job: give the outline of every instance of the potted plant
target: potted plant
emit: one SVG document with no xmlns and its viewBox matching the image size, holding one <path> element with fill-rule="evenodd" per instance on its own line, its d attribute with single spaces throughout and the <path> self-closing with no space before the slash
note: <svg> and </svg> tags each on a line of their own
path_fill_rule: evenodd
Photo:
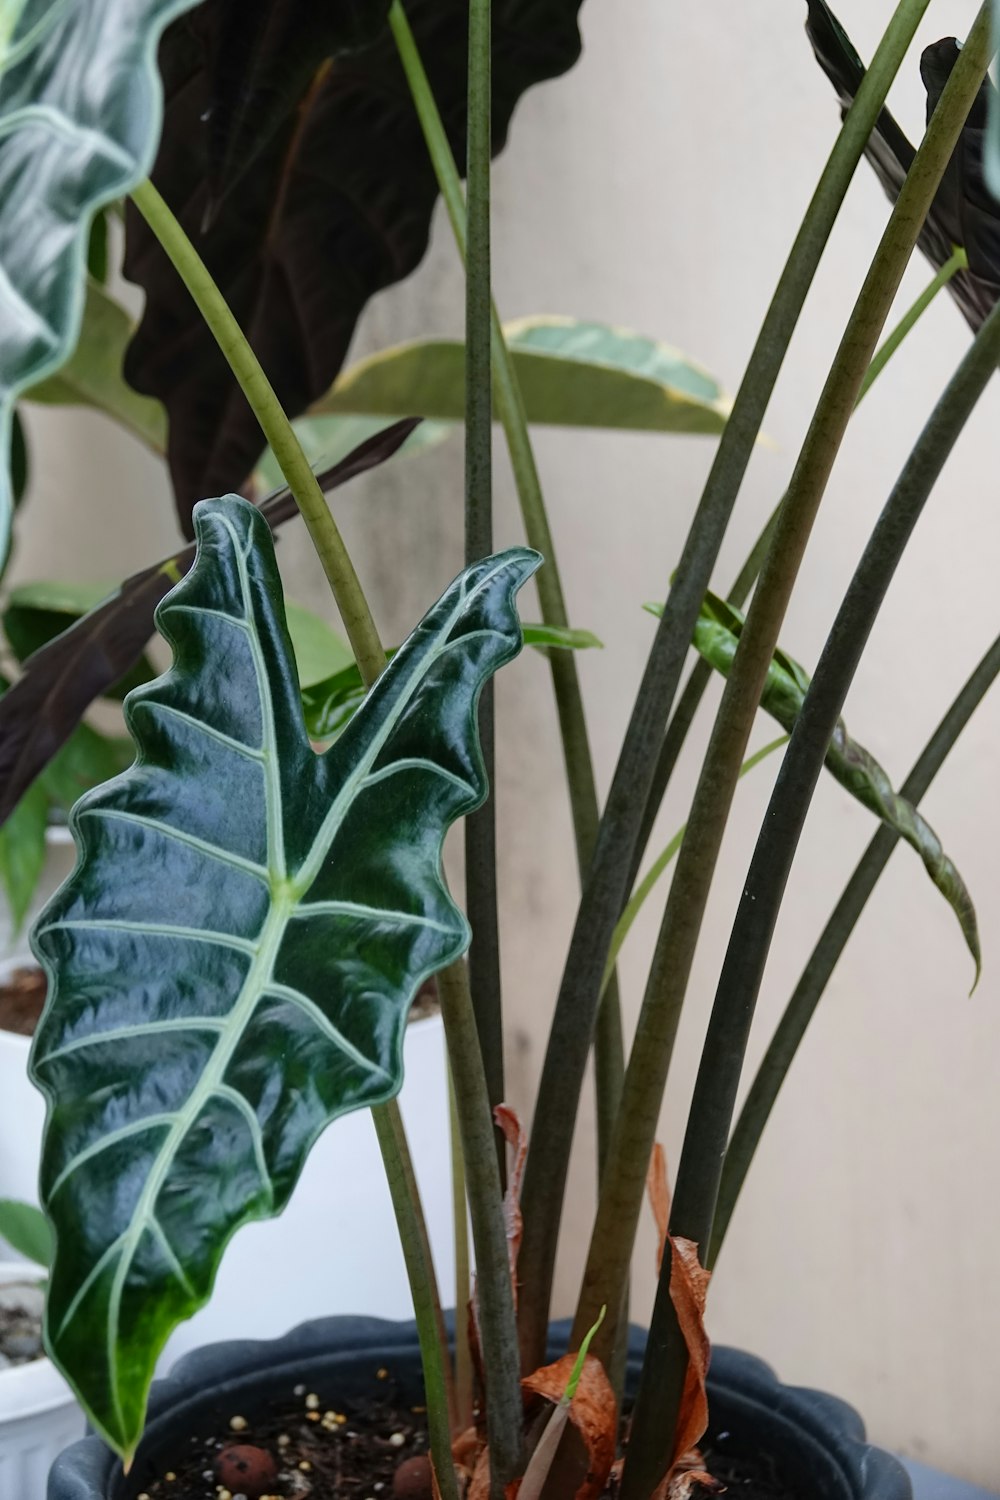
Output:
<svg viewBox="0 0 1000 1500">
<path fill-rule="evenodd" d="M 784 1468 L 784 1483 L 882 1500 L 908 1493 L 900 1468 L 866 1447 L 856 1419 L 836 1401 L 782 1390 L 765 1370 L 721 1355 L 711 1399 L 703 1311 L 708 1274 L 765 1113 L 817 992 L 799 998 L 755 1095 L 753 1116 L 730 1137 L 747 1032 L 791 858 L 824 761 L 883 824 L 821 963 L 827 968 L 898 837 L 915 845 L 979 961 L 970 893 L 914 804 L 998 669 L 991 649 L 899 794 L 839 721 L 843 700 L 890 578 L 943 463 L 1000 357 L 1000 312 L 979 309 L 976 336 L 901 469 L 811 681 L 777 641 L 800 560 L 851 410 L 899 339 L 875 353 L 902 272 L 955 161 L 973 167 L 990 49 L 986 7 L 949 61 L 926 135 L 904 178 L 781 507 L 728 602 L 709 595 L 710 573 L 781 363 L 835 215 L 925 6 L 902 0 L 853 99 L 752 355 L 667 598 L 610 792 L 599 818 L 571 653 L 552 655 L 584 888 L 528 1145 L 503 1096 L 490 777 L 492 675 L 521 645 L 514 596 L 536 568 L 548 628 L 567 628 L 513 360 L 489 301 L 490 11 L 480 0 L 469 6 L 467 203 L 406 12 L 398 1 L 356 48 L 395 46 L 468 269 L 465 381 L 467 566 L 388 663 L 344 543 L 276 393 L 187 233 L 143 170 L 148 140 L 100 192 L 125 191 L 192 298 L 286 476 L 336 596 L 367 693 L 336 687 L 346 726 L 322 754 L 310 744 L 266 511 L 231 493 L 194 508 L 197 552 L 157 613 L 175 662 L 126 702 L 136 765 L 79 801 L 72 815 L 79 864 L 33 931 L 51 986 L 31 1068 L 50 1105 L 41 1188 L 57 1240 L 47 1309 L 49 1346 L 124 1468 L 95 1440 L 56 1465 L 53 1495 L 98 1500 L 204 1485 L 208 1494 L 308 1494 L 317 1462 L 305 1455 L 310 1422 L 334 1448 L 367 1408 L 375 1441 L 395 1462 L 371 1484 L 406 1493 L 399 1456 L 424 1457 L 410 1414 L 425 1404 L 433 1475 L 420 1482 L 451 1500 L 464 1477 L 477 1495 L 620 1492 L 627 1500 L 682 1494 L 701 1482 L 703 1434 L 717 1451 L 735 1433 L 740 1461 Z M 192 1357 L 159 1392 L 143 1449 L 149 1382 L 171 1328 L 208 1299 L 225 1244 L 242 1223 L 282 1210 L 314 1139 L 339 1114 L 371 1106 L 394 1200 L 416 1314 L 413 1328 L 319 1323 L 267 1347 L 223 1346 Z M 653 1136 L 704 904 L 755 713 L 762 702 L 791 733 L 725 961 L 702 1058 L 671 1208 Z M 477 1271 L 470 1323 L 462 1267 L 452 1356 L 398 1109 L 401 1035 L 413 994 L 436 974 L 454 1087 L 456 1181 L 470 1210 Z M 710 668 L 728 679 L 683 838 L 677 860 L 628 1069 L 624 1065 L 612 960 L 653 880 L 632 891 L 646 834 Z M 593 1042 L 602 1112 L 601 1192 L 579 1307 L 570 1329 L 549 1330 L 549 1294 L 575 1109 Z M 492 553 L 490 515 L 491 367 L 532 547 Z M 632 1244 L 647 1182 L 662 1231 L 659 1291 L 648 1340 L 628 1335 L 627 1293 Z M 250 92 L 234 86 L 228 51 L 218 77 L 222 166 L 246 152 Z M 441 847 L 449 824 L 467 817 L 466 920 L 442 882 Z M 148 125 L 151 42 L 173 7 L 147 4 L 128 42 Z M 691 639 L 707 662 L 667 722 Z M 850 51 L 826 5 L 811 4 L 813 36 Z M 310 105 L 353 71 L 305 68 Z M 625 1462 L 614 1470 L 621 1391 L 632 1403 Z M 208 1468 L 182 1473 L 193 1438 L 208 1439 Z M 35 35 L 12 32 L 15 78 Z M 393 1401 L 378 1403 L 367 1376 L 392 1383 Z M 216 191 L 207 218 L 226 211 Z"/>
</svg>

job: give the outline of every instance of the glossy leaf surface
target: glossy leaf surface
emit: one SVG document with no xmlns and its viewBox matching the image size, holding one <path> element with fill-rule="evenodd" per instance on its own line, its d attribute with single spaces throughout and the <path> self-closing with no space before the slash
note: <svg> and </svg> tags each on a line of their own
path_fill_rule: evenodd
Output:
<svg viewBox="0 0 1000 1500">
<path fill-rule="evenodd" d="M 1000 206 L 984 183 L 984 146 L 988 112 L 996 113 L 996 91 L 986 79 L 967 120 L 917 242 L 930 263 L 939 270 L 948 262 L 956 245 L 965 249 L 969 265 L 951 278 L 947 286 L 973 330 L 979 328 L 1000 294 Z M 833 84 L 845 112 L 853 100 L 866 69 L 841 24 L 824 0 L 808 0 L 807 32 L 821 67 Z M 888 110 L 882 111 L 865 153 L 891 202 L 895 202 L 916 151 Z M 936 105 L 959 54 L 956 39 L 948 37 L 924 49 L 920 71 L 927 93 L 928 118 Z"/>
<path fill-rule="evenodd" d="M 951 859 L 945 853 L 940 840 L 918 809 L 894 790 L 887 774 L 874 757 L 850 735 L 840 719 L 824 761 L 834 778 L 859 802 L 889 826 L 918 853 L 931 880 L 952 907 L 979 974 L 981 954 L 975 908 L 967 886 Z M 744 618 L 733 606 L 710 592 L 704 599 L 692 642 L 705 660 L 724 676 L 728 676 L 738 646 Z M 790 735 L 811 682 L 807 672 L 793 659 L 781 650 L 775 652 L 767 677 L 760 704 Z"/>
<path fill-rule="evenodd" d="M 125 1455 L 138 1442 L 155 1361 L 173 1327 L 207 1301 L 223 1247 L 240 1224 L 281 1212 L 316 1136 L 340 1113 L 389 1099 L 400 1087 L 402 1037 L 409 1005 L 422 980 L 465 950 L 469 928 L 441 882 L 440 849 L 449 824 L 481 803 L 487 791 L 476 729 L 476 702 L 485 680 L 521 647 L 513 595 L 538 564 L 537 554 L 516 548 L 467 569 L 420 622 L 336 745 L 318 757 L 307 739 L 270 532 L 260 511 L 232 495 L 198 507 L 196 564 L 158 610 L 157 623 L 175 651 L 172 671 L 129 696 L 125 714 L 139 753 L 133 769 L 78 802 L 70 821 L 81 853 L 77 868 L 36 925 L 32 942 L 50 977 L 50 1000 L 36 1036 L 30 1071 L 49 1101 L 40 1190 L 57 1239 L 47 1312 L 47 1344 L 101 1432 Z"/>
<path fill-rule="evenodd" d="M 166 412 L 159 402 L 136 393 L 125 381 L 123 367 L 125 352 L 134 331 L 134 324 L 125 309 L 92 278 L 88 278 L 81 328 L 73 353 L 57 372 L 29 390 L 25 399 L 47 405 L 77 405 L 99 409 L 130 431 L 156 453 L 164 454 L 166 445 Z"/>
<path fill-rule="evenodd" d="M 529 421 L 534 424 L 649 431 L 716 434 L 724 428 L 730 404 L 715 379 L 677 350 L 641 335 L 598 323 L 549 316 L 520 319 L 505 326 Z M 418 340 L 379 352 L 345 369 L 328 394 L 312 406 L 313 413 L 364 413 L 388 416 L 415 413 L 437 420 L 460 422 L 464 414 L 464 345 L 460 340 Z"/>
<path fill-rule="evenodd" d="M 7 552 L 11 514 L 10 447 L 13 404 L 19 394 L 57 369 L 72 351 L 80 325 L 90 222 L 96 209 L 127 191 L 149 171 L 159 134 L 161 97 L 155 73 L 155 48 L 162 28 L 194 0 L 10 0 L 0 11 L 0 555 Z"/>
<path fill-rule="evenodd" d="M 346 727 L 364 699 L 366 690 L 357 666 L 353 661 L 322 680 L 302 684 L 302 703 L 309 736 L 316 741 L 332 740 Z M 522 627 L 523 643 L 544 653 L 550 649 L 583 649 L 602 648 L 602 643 L 594 634 L 585 630 L 524 623 Z"/>
<path fill-rule="evenodd" d="M 6 820 L 30 784 L 63 745 L 94 700 L 110 692 L 140 661 L 153 628 L 155 606 L 191 567 L 195 549 L 190 546 L 133 576 L 102 604 L 36 651 L 25 663 L 24 674 L 0 702 L 0 825 Z M 318 476 L 321 486 L 328 491 L 371 469 L 396 453 L 416 424 L 404 421 L 366 441 L 330 470 Z M 272 529 L 298 515 L 297 509 L 287 489 L 263 500 L 262 511 Z"/>
<path fill-rule="evenodd" d="M 152 179 L 194 242 L 248 337 L 287 414 L 297 417 L 330 388 L 345 358 L 358 316 L 372 294 L 410 274 L 425 253 L 438 188 L 414 106 L 388 25 L 372 46 L 357 49 L 359 27 L 388 10 L 384 0 L 361 0 L 353 6 L 302 0 L 247 5 L 244 0 L 208 0 L 166 33 L 159 55 L 166 96 L 165 131 Z M 125 369 L 134 388 L 163 401 L 170 418 L 169 459 L 182 526 L 189 527 L 191 505 L 204 495 L 241 488 L 261 453 L 258 425 L 176 273 L 137 214 L 128 211 L 126 273 L 147 292 L 146 310 Z M 497 0 L 493 7 L 492 112 L 494 151 L 502 149 L 516 102 L 531 85 L 569 69 L 579 55 L 578 0 Z M 406 9 L 460 172 L 465 160 L 468 27 L 467 0 L 409 0 Z M 294 68 L 281 68 L 263 40 L 277 31 L 294 42 Z"/>
</svg>

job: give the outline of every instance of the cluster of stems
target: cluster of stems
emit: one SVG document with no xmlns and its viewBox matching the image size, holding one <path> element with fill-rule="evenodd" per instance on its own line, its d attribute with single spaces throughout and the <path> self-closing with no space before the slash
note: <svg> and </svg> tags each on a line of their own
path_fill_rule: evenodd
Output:
<svg viewBox="0 0 1000 1500">
<path fill-rule="evenodd" d="M 471 1362 L 463 1332 L 470 1287 L 465 1205 L 472 1223 L 493 1497 L 524 1469 L 520 1374 L 542 1362 L 569 1153 L 587 1059 L 595 1048 L 598 1093 L 600 1196 L 573 1334 L 575 1348 L 598 1322 L 592 1350 L 611 1368 L 624 1343 L 629 1267 L 644 1183 L 693 956 L 749 732 L 803 554 L 852 412 L 932 297 L 966 263 L 959 249 L 877 353 L 878 340 L 920 231 L 989 62 L 988 4 L 975 21 L 908 174 L 835 357 L 786 493 L 735 581 L 728 598 L 740 605 L 757 584 L 683 834 L 656 867 L 678 854 L 627 1069 L 613 963 L 624 920 L 653 887 L 650 877 L 629 901 L 656 815 L 704 692 L 710 669 L 700 663 L 677 698 L 693 627 L 791 339 L 842 201 L 929 0 L 899 0 L 805 214 L 748 364 L 672 582 L 603 812 L 599 808 L 577 670 L 570 651 L 550 655 L 583 893 L 543 1068 L 524 1192 L 518 1328 L 502 1213 L 505 1161 L 491 1111 L 504 1097 L 494 798 L 468 822 L 466 838 L 466 901 L 474 935 L 468 963 L 454 964 L 438 978 L 451 1068 L 457 1266 L 455 1351 L 450 1349 L 402 1119 L 394 1103 L 374 1111 L 412 1290 L 425 1371 L 432 1452 L 442 1500 L 458 1500 L 449 1444 L 473 1408 Z M 670 1232 L 697 1241 L 713 1263 L 772 1104 L 834 965 L 897 840 L 888 828 L 878 831 L 828 924 L 774 1038 L 734 1133 L 731 1122 L 749 1027 L 788 871 L 837 716 L 893 572 L 944 462 L 1000 358 L 1000 310 L 985 323 L 924 428 L 881 515 L 840 610 L 788 747 L 733 929 L 697 1079 L 674 1200 Z M 491 0 L 470 0 L 466 192 L 401 2 L 393 0 L 389 20 L 466 273 L 466 561 L 492 551 L 492 432 L 495 413 L 506 437 L 527 538 L 547 559 L 538 584 L 544 621 L 565 627 L 567 610 L 521 395 L 490 287 Z M 339 530 L 291 427 L 241 330 L 167 205 L 148 182 L 133 197 L 196 300 L 255 413 L 309 528 L 366 683 L 373 683 L 386 663 L 383 646 Z M 667 1246 L 623 1482 L 624 1500 L 647 1500 L 666 1470 L 687 1359 L 670 1298 Z M 902 790 L 917 802 L 1000 669 L 1000 644 L 995 642 L 943 719 Z M 480 731 L 488 774 L 493 781 L 493 699 L 481 699 Z"/>
</svg>

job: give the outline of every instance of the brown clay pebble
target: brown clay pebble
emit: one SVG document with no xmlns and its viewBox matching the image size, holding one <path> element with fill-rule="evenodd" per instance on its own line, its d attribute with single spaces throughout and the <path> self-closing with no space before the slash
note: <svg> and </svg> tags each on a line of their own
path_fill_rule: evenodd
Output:
<svg viewBox="0 0 1000 1500">
<path fill-rule="evenodd" d="M 392 1483 L 392 1490 L 395 1500 L 432 1500 L 433 1492 L 433 1480 L 430 1459 L 424 1455 L 409 1458 L 401 1462 L 395 1470 Z"/>
<path fill-rule="evenodd" d="M 217 1456 L 214 1466 L 215 1476 L 218 1482 L 233 1493 L 242 1493 L 249 1500 L 261 1500 L 275 1482 L 278 1472 L 278 1464 L 267 1450 L 249 1444 L 234 1444 L 223 1449 Z"/>
</svg>

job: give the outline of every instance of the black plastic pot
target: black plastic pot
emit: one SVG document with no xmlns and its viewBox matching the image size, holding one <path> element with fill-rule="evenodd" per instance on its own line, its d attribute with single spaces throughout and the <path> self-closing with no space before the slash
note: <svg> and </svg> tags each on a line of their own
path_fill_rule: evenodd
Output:
<svg viewBox="0 0 1000 1500">
<path fill-rule="evenodd" d="M 405 1403 L 418 1403 L 423 1396 L 415 1325 L 370 1318 L 337 1317 L 306 1323 L 279 1340 L 218 1343 L 190 1353 L 180 1360 L 168 1378 L 153 1385 L 147 1431 L 128 1479 L 101 1440 L 88 1438 L 66 1450 L 52 1467 L 47 1500 L 131 1500 L 186 1447 L 192 1433 L 224 1427 L 234 1412 L 245 1413 L 303 1382 L 334 1403 L 337 1392 L 357 1396 L 385 1394 L 375 1371 L 388 1368 Z M 714 1350 L 709 1384 L 712 1435 L 732 1453 L 767 1454 L 785 1478 L 811 1500 L 912 1500 L 911 1482 L 895 1458 L 867 1444 L 858 1413 L 841 1400 L 808 1389 L 782 1386 L 764 1362 L 728 1348 Z M 635 1384 L 645 1335 L 634 1329 L 630 1346 L 629 1375 Z M 569 1324 L 554 1324 L 549 1338 L 552 1358 L 564 1351 Z"/>
</svg>

